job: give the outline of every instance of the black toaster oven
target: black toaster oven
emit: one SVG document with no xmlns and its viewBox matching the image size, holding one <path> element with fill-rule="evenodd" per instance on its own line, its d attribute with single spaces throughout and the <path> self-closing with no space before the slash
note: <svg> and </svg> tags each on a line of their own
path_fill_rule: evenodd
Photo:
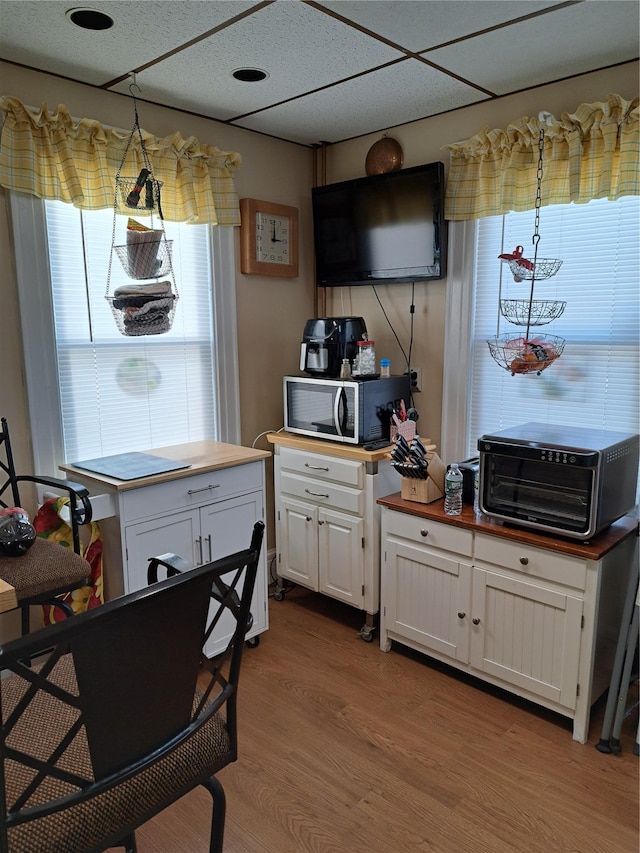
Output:
<svg viewBox="0 0 640 853">
<path fill-rule="evenodd" d="M 529 423 L 483 436 L 478 441 L 480 464 L 480 484 L 479 507 L 487 515 L 507 522 L 586 541 L 634 508 L 636 502 L 640 438 L 637 434 L 621 433 L 602 430 L 535 423 Z"/>
</svg>

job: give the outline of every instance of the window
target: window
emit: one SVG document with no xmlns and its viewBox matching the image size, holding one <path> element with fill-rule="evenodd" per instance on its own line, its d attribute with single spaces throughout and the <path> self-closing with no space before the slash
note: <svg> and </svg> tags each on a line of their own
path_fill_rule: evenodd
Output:
<svg viewBox="0 0 640 853">
<path fill-rule="evenodd" d="M 618 201 L 595 200 L 586 205 L 560 205 L 541 208 L 538 258 L 562 258 L 563 264 L 556 276 L 535 283 L 534 299 L 567 301 L 564 313 L 548 325 L 532 327 L 530 337 L 546 332 L 566 339 L 564 353 L 541 374 L 513 375 L 493 360 L 486 341 L 498 333 L 513 332 L 517 338 L 527 330 L 508 322 L 499 312 L 499 299 L 530 299 L 530 282 L 515 283 L 508 266 L 496 258 L 522 244 L 525 257 L 533 257 L 532 238 L 534 211 L 484 219 L 457 225 L 458 251 L 467 256 L 458 260 L 448 308 L 445 387 L 451 382 L 452 388 L 443 406 L 443 437 L 451 433 L 445 459 L 477 455 L 477 436 L 529 421 L 588 426 L 611 430 L 637 432 L 640 400 L 638 256 L 639 234 L 638 198 L 626 197 Z M 456 329 L 456 305 L 458 318 L 465 309 L 470 316 L 470 328 Z M 468 381 L 456 381 L 456 371 Z"/>
<path fill-rule="evenodd" d="M 172 330 L 160 335 L 129 337 L 120 334 L 105 296 L 113 223 L 113 211 L 81 211 L 70 205 L 11 194 L 31 424 L 37 469 L 57 475 L 57 464 L 125 452 L 148 449 L 206 439 L 238 441 L 237 373 L 233 243 L 233 229 L 165 223 L 167 240 L 172 240 L 172 260 L 179 299 Z M 115 254 L 112 260 L 110 293 L 129 280 Z M 127 217 L 118 217 L 116 236 L 125 235 Z"/>
</svg>

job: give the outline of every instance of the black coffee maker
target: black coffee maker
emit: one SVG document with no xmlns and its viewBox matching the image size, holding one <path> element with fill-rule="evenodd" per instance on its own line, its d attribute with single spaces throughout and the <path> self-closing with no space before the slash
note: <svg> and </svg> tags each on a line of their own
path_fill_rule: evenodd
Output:
<svg viewBox="0 0 640 853">
<path fill-rule="evenodd" d="M 339 376 L 342 360 L 346 358 L 353 362 L 357 349 L 357 341 L 367 339 L 367 330 L 363 317 L 330 317 L 328 318 L 316 318 L 307 320 L 304 330 L 300 356 L 300 370 L 312 376 L 330 378 Z"/>
</svg>

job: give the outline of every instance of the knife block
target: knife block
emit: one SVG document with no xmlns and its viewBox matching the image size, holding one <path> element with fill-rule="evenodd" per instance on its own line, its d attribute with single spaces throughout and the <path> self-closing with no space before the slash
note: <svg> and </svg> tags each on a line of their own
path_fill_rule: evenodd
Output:
<svg viewBox="0 0 640 853">
<path fill-rule="evenodd" d="M 422 480 L 404 477 L 401 478 L 401 495 L 402 499 L 426 504 L 431 503 L 444 497 L 444 482 L 446 467 L 438 455 L 434 452 L 428 452 L 426 456 L 428 463 L 428 475 L 426 479 Z"/>
</svg>

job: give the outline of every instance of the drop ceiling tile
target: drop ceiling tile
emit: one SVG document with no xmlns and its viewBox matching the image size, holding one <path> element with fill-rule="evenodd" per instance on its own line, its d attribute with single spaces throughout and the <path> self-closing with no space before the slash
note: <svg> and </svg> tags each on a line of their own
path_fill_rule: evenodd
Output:
<svg viewBox="0 0 640 853">
<path fill-rule="evenodd" d="M 234 122 L 239 126 L 287 138 L 305 144 L 318 143 L 322 141 L 333 142 L 382 129 L 484 100 L 486 95 L 414 59 L 408 59 L 402 62 L 289 102 Z"/>
<path fill-rule="evenodd" d="M 425 53 L 425 58 L 500 95 L 541 84 L 638 58 L 640 4 L 633 2 L 601 2 L 590 0 L 498 31 L 471 38 L 461 43 Z"/>
<path fill-rule="evenodd" d="M 0 0 L 0 58 L 96 85 L 101 85 L 220 25 L 225 21 L 256 5 L 257 0 L 200 0 L 155 2 L 151 0 L 124 2 L 109 0 L 88 3 L 33 0 Z M 98 31 L 85 30 L 73 24 L 64 14 L 70 8 L 90 8 L 101 11 L 113 18 L 114 26 L 108 30 Z"/>
<path fill-rule="evenodd" d="M 510 20 L 554 6 L 556 2 L 535 2 L 527 0 L 450 0 L 422 0 L 418 2 L 414 0 L 322 0 L 320 5 L 414 52 L 419 52 L 503 23 Z"/>
<path fill-rule="evenodd" d="M 140 73 L 137 80 L 145 99 L 183 108 L 222 120 L 242 115 L 369 69 L 403 56 L 400 52 L 365 35 L 302 3 L 279 2 L 262 9 L 232 26 Z M 258 83 L 243 83 L 232 79 L 232 71 L 243 67 L 259 68 L 268 72 L 268 78 Z M 114 91 L 127 91 L 128 84 L 122 83 L 114 87 Z"/>
</svg>

